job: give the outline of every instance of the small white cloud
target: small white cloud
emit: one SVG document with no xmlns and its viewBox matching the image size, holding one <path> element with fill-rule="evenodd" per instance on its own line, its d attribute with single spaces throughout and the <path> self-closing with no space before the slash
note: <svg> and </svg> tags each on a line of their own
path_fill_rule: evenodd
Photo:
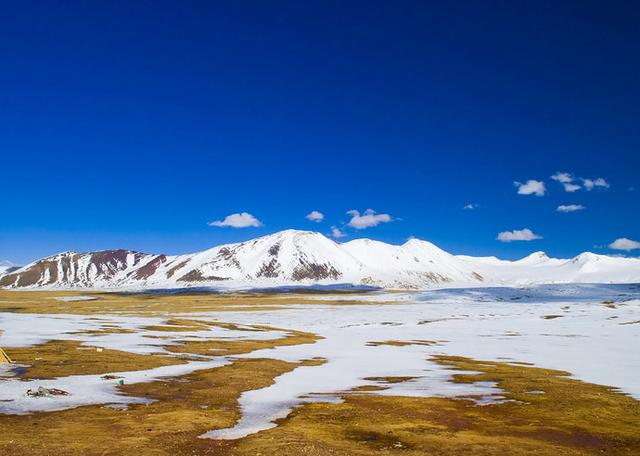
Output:
<svg viewBox="0 0 640 456">
<path fill-rule="evenodd" d="M 530 241 L 535 240 L 542 239 L 542 237 L 536 234 L 529 229 L 525 228 L 521 230 L 505 231 L 499 233 L 496 239 L 503 242 L 522 241 Z"/>
<path fill-rule="evenodd" d="M 580 185 L 572 183 L 564 183 L 563 186 L 566 192 L 572 193 L 582 188 Z"/>
<path fill-rule="evenodd" d="M 367 209 L 362 215 L 356 210 L 351 210 L 346 213 L 352 217 L 346 225 L 358 229 L 362 229 L 379 225 L 381 223 L 387 223 L 393 221 L 392 217 L 388 214 L 377 214 L 373 209 Z"/>
<path fill-rule="evenodd" d="M 602 177 L 593 179 L 580 177 L 576 178 L 573 174 L 566 172 L 557 172 L 550 178 L 562 184 L 565 190 L 566 191 L 571 193 L 579 190 L 583 188 L 588 191 L 590 191 L 597 187 L 604 188 L 609 188 L 610 186 L 608 182 Z M 578 184 L 577 181 L 581 181 L 582 185 Z"/>
<path fill-rule="evenodd" d="M 311 221 L 319 223 L 324 219 L 324 214 L 318 211 L 315 210 L 307 214 L 305 218 Z"/>
<path fill-rule="evenodd" d="M 575 178 L 572 173 L 564 172 L 557 172 L 550 178 L 562 184 L 566 192 L 570 192 L 571 193 L 583 188 L 579 185 L 575 183 L 574 184 Z"/>
<path fill-rule="evenodd" d="M 640 242 L 635 241 L 627 238 L 621 238 L 617 239 L 609 245 L 609 249 L 629 251 L 637 249 L 640 249 Z"/>
<path fill-rule="evenodd" d="M 543 181 L 529 180 L 525 183 L 515 181 L 514 184 L 518 189 L 518 194 L 525 195 L 530 195 L 534 194 L 537 196 L 543 196 L 547 190 Z"/>
<path fill-rule="evenodd" d="M 566 183 L 570 183 L 574 181 L 574 178 L 572 174 L 565 172 L 556 172 L 555 174 L 551 176 L 551 179 L 564 184 Z"/>
<path fill-rule="evenodd" d="M 590 191 L 597 187 L 604 188 L 609 188 L 610 184 L 603 178 L 590 179 L 588 178 L 584 178 L 582 179 L 584 187 L 587 191 Z"/>
<path fill-rule="evenodd" d="M 470 203 L 463 206 L 464 211 L 465 210 L 473 210 L 478 208 L 479 206 L 479 205 L 474 203 Z"/>
<path fill-rule="evenodd" d="M 560 212 L 566 212 L 564 213 L 578 211 L 586 209 L 586 207 L 582 205 L 572 204 L 568 205 L 561 205 L 557 207 L 557 211 Z"/>
<path fill-rule="evenodd" d="M 255 227 L 259 227 L 264 224 L 251 214 L 246 212 L 241 213 L 237 213 L 231 214 L 227 216 L 221 221 L 215 221 L 207 223 L 209 226 L 222 227 L 232 227 L 236 228 Z"/>
<path fill-rule="evenodd" d="M 346 233 L 337 227 L 336 226 L 332 226 L 331 229 L 331 236 L 335 238 L 341 238 L 346 236 Z"/>
</svg>

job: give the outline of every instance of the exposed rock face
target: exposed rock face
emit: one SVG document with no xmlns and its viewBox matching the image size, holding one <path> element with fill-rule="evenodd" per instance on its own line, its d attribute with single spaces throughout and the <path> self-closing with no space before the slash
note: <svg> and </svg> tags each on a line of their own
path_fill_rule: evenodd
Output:
<svg viewBox="0 0 640 456">
<path fill-rule="evenodd" d="M 129 276 L 134 279 L 144 280 L 147 279 L 157 272 L 158 268 L 167 261 L 167 257 L 164 255 L 159 255 L 153 259 L 143 266 L 133 271 Z"/>
<path fill-rule="evenodd" d="M 278 262 L 277 258 L 272 258 L 267 262 L 263 263 L 263 264 L 259 271 L 257 272 L 256 277 L 275 278 L 279 277 L 281 273 L 280 266 Z"/>
<path fill-rule="evenodd" d="M 127 271 L 141 266 L 150 256 L 138 252 L 125 250 L 108 250 L 88 253 L 67 252 L 43 259 L 5 275 L 0 278 L 0 286 L 17 288 L 26 287 L 85 287 L 102 286 L 111 282 Z M 134 269 L 131 273 L 139 273 L 144 276 L 145 270 Z"/>
<path fill-rule="evenodd" d="M 329 264 L 306 263 L 303 260 L 300 265 L 295 268 L 291 276 L 294 281 L 311 280 L 317 281 L 330 279 L 335 280 L 339 279 L 342 274 L 333 266 Z"/>
<path fill-rule="evenodd" d="M 193 270 L 178 279 L 178 282 L 200 282 L 219 281 L 228 280 L 228 278 L 219 277 L 215 276 L 204 276 L 199 270 Z"/>
</svg>

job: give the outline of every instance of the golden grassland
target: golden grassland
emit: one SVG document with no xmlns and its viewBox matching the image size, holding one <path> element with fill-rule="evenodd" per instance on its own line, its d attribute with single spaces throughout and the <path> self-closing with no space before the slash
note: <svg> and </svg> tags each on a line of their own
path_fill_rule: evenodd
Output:
<svg viewBox="0 0 640 456">
<path fill-rule="evenodd" d="M 242 392 L 267 387 L 278 376 L 297 367 L 324 363 L 321 358 L 295 364 L 271 359 L 237 359 L 231 364 L 170 379 L 118 387 L 123 394 L 149 399 L 150 403 L 133 405 L 124 410 L 101 406 L 86 406 L 68 410 L 27 415 L 0 415 L 0 455 L 129 455 L 143 456 L 198 455 L 285 455 L 289 456 L 384 455 L 640 455 L 640 402 L 610 388 L 569 378 L 567 372 L 538 368 L 522 363 L 501 363 L 440 355 L 432 360 L 453 370 L 453 383 L 494 382 L 503 390 L 504 401 L 480 406 L 471 398 L 417 398 L 374 395 L 387 384 L 413 380 L 409 377 L 378 377 L 379 386 L 363 387 L 342 395 L 344 403 L 307 404 L 298 408 L 274 428 L 232 442 L 197 438 L 210 430 L 233 426 L 240 417 L 238 400 Z M 163 347 L 177 356 L 158 354 L 140 355 L 105 349 L 100 352 L 73 341 L 53 341 L 27 348 L 4 347 L 16 363 L 27 366 L 24 378 L 43 378 L 79 374 L 94 374 L 143 369 L 185 362 L 191 355 L 206 354 L 232 355 L 285 345 L 314 343 L 319 337 L 311 333 L 283 330 L 287 337 L 274 340 L 191 340 Z M 305 296 L 248 295 L 176 296 L 95 294 L 99 300 L 80 302 L 60 302 L 52 298 L 74 293 L 0 292 L 0 311 L 51 313 L 119 313 L 151 315 L 207 311 L 277 308 L 286 303 L 316 302 Z M 182 316 L 145 329 L 156 331 L 199 331 L 214 325 L 237 330 L 244 329 L 229 323 L 194 321 Z M 382 345 L 431 344 L 435 341 L 371 341 Z M 99 331 L 118 332 L 119 328 L 104 328 Z M 251 327 L 251 330 L 272 330 L 276 328 Z"/>
<path fill-rule="evenodd" d="M 593 454 L 636 455 L 640 453 L 640 408 L 638 402 L 609 388 L 569 379 L 565 372 L 455 357 L 438 357 L 437 362 L 457 369 L 472 370 L 479 373 L 458 375 L 453 380 L 458 382 L 495 381 L 505 392 L 506 402 L 480 406 L 469 400 L 426 398 L 385 397 L 363 394 L 347 394 L 343 404 L 310 404 L 297 409 L 277 427 L 227 445 L 228 454 L 237 455 L 252 454 L 275 455 L 369 455 L 373 454 L 424 455 L 514 455 L 524 454 L 547 455 L 589 455 Z M 200 454 L 221 454 L 201 443 Z"/>
<path fill-rule="evenodd" d="M 189 313 L 219 311 L 252 311 L 281 309 L 284 304 L 319 304 L 361 305 L 369 302 L 347 300 L 341 300 L 339 296 L 352 294 L 345 292 L 331 292 L 332 299 L 319 301 L 310 293 L 267 293 L 247 292 L 212 294 L 187 294 L 183 293 L 171 294 L 95 292 L 87 291 L 24 291 L 0 290 L 0 312 L 34 313 L 45 314 L 78 314 L 82 315 L 101 314 L 131 314 L 148 315 L 174 313 Z M 89 296 L 97 299 L 85 301 L 60 301 L 59 298 Z M 390 301 L 376 301 L 375 304 L 394 304 Z"/>
<path fill-rule="evenodd" d="M 359 391 L 344 395 L 343 404 L 307 404 L 297 409 L 277 427 L 236 441 L 217 441 L 197 438 L 208 430 L 232 426 L 240 416 L 236 401 L 242 392 L 271 385 L 275 377 L 300 365 L 267 359 L 239 360 L 228 366 L 194 373 L 180 378 L 120 387 L 124 393 L 154 400 L 150 405 L 131 405 L 127 411 L 98 406 L 82 407 L 70 410 L 21 416 L 0 416 L 0 453 L 15 455 L 117 455 L 122 454 L 153 455 L 369 455 L 373 454 L 424 455 L 494 455 L 517 454 L 555 455 L 587 455 L 592 454 L 635 455 L 640 447 L 640 410 L 638 402 L 609 388 L 570 379 L 562 372 L 525 366 L 440 356 L 437 362 L 454 368 L 479 372 L 455 376 L 455 382 L 496 381 L 510 402 L 479 406 L 469 399 L 382 397 Z M 386 379 L 390 382 L 411 380 L 399 377 Z"/>
<path fill-rule="evenodd" d="M 143 370 L 170 365 L 182 364 L 186 361 L 177 357 L 141 355 L 117 350 L 103 349 L 99 351 L 94 347 L 83 346 L 77 341 L 66 341 L 55 340 L 42 344 L 28 347 L 10 348 L 6 349 L 14 363 L 21 366 L 28 366 L 21 378 L 25 379 L 44 379 L 74 375 L 93 375 L 138 370 Z"/>
<path fill-rule="evenodd" d="M 193 355 L 224 355 L 228 356 L 249 353 L 256 350 L 274 348 L 279 346 L 296 345 L 314 342 L 320 338 L 313 334 L 299 331 L 283 330 L 285 337 L 271 340 L 227 340 L 223 339 L 183 340 L 177 339 L 178 344 L 163 346 L 164 350 L 178 356 L 170 356 L 160 353 L 144 355 L 117 350 L 105 349 L 82 345 L 79 341 L 53 340 L 46 343 L 27 347 L 5 347 L 6 352 L 16 365 L 28 366 L 20 378 L 27 379 L 45 379 L 73 375 L 91 375 L 149 369 L 170 365 L 184 364 Z M 171 322 L 188 324 L 189 320 L 169 320 L 163 328 L 171 328 Z M 236 325 L 212 322 L 205 325 L 237 328 Z M 276 328 L 257 326 L 252 328 L 260 330 L 268 330 Z"/>
</svg>

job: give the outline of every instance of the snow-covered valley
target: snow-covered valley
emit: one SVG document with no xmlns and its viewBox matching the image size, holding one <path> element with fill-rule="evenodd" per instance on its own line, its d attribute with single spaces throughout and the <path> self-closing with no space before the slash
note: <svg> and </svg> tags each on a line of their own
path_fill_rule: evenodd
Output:
<svg viewBox="0 0 640 456">
<path fill-rule="evenodd" d="M 379 387 L 372 394 L 392 396 L 472 398 L 479 405 L 499 402 L 505 398 L 495 384 L 482 382 L 465 384 L 450 382 L 454 371 L 433 361 L 434 356 L 448 355 L 513 363 L 530 363 L 536 366 L 567 371 L 575 378 L 588 382 L 611 386 L 640 399 L 637 377 L 640 372 L 640 285 L 551 285 L 522 288 L 484 288 L 440 290 L 416 293 L 374 293 L 344 296 L 319 295 L 313 298 L 317 303 L 284 304 L 273 310 L 222 309 L 216 312 L 194 312 L 151 317 L 105 314 L 77 315 L 47 315 L 23 313 L 0 313 L 0 347 L 32 346 L 59 339 L 79 341 L 82 345 L 140 354 L 167 353 L 165 348 L 198 340 L 275 340 L 290 336 L 287 331 L 302 331 L 322 337 L 313 343 L 287 345 L 230 356 L 213 353 L 194 357 L 185 364 L 131 372 L 114 372 L 114 377 L 131 384 L 184 375 L 199 370 L 226 366 L 243 359 L 271 359 L 292 362 L 323 360 L 312 365 L 304 365 L 276 377 L 274 385 L 245 392 L 240 396 L 241 418 L 233 428 L 212 430 L 203 437 L 217 439 L 235 439 L 275 426 L 275 420 L 287 416 L 295 406 L 308 402 L 340 401 L 343 395 L 364 387 Z M 82 405 L 105 404 L 112 406 L 147 403 L 148 399 L 122 394 L 117 381 L 101 375 L 76 375 L 45 380 L 23 379 L 12 369 L 5 369 L 0 376 L 0 413 L 17 414 L 65 409 Z M 157 332 L 149 327 L 161 325 L 171 318 L 182 318 L 209 323 L 214 322 L 234 325 L 190 332 L 182 330 Z M 67 391 L 71 395 L 43 398 L 30 397 L 24 392 L 42 385 Z M 391 377 L 408 378 L 406 382 L 389 383 L 382 380 Z"/>
</svg>

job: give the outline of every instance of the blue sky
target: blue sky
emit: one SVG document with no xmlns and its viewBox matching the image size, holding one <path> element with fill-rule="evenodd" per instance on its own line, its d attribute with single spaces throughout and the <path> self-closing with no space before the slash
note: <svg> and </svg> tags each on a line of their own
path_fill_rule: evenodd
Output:
<svg viewBox="0 0 640 456">
<path fill-rule="evenodd" d="M 632 2 L 483 2 L 104 2 L 24 2 L 2 6 L 0 86 L 0 180 L 1 184 L 0 259 L 21 263 L 64 250 L 128 248 L 151 252 L 183 253 L 293 227 L 330 233 L 333 225 L 350 237 L 369 237 L 399 244 L 410 236 L 427 239 L 452 252 L 517 258 L 538 249 L 565 258 L 587 250 L 614 253 L 604 246 L 621 237 L 640 240 L 640 77 L 639 5 Z M 254 215 L 263 226 L 239 228 L 213 226 L 208 223 L 242 211 Z M 370 209 L 390 219 L 360 230 L 347 225 L 353 217 L 346 211 Z M 507 242 L 496 240 L 500 232 L 526 229 L 543 239 Z M 519 194 L 515 182 L 544 181 L 544 196 Z M 569 193 L 551 175 L 566 171 L 581 189 Z M 585 179 L 603 178 L 609 186 L 584 190 Z M 587 209 L 564 213 L 556 210 L 559 205 L 582 205 Z M 325 214 L 321 223 L 304 219 L 313 209 Z"/>
</svg>

